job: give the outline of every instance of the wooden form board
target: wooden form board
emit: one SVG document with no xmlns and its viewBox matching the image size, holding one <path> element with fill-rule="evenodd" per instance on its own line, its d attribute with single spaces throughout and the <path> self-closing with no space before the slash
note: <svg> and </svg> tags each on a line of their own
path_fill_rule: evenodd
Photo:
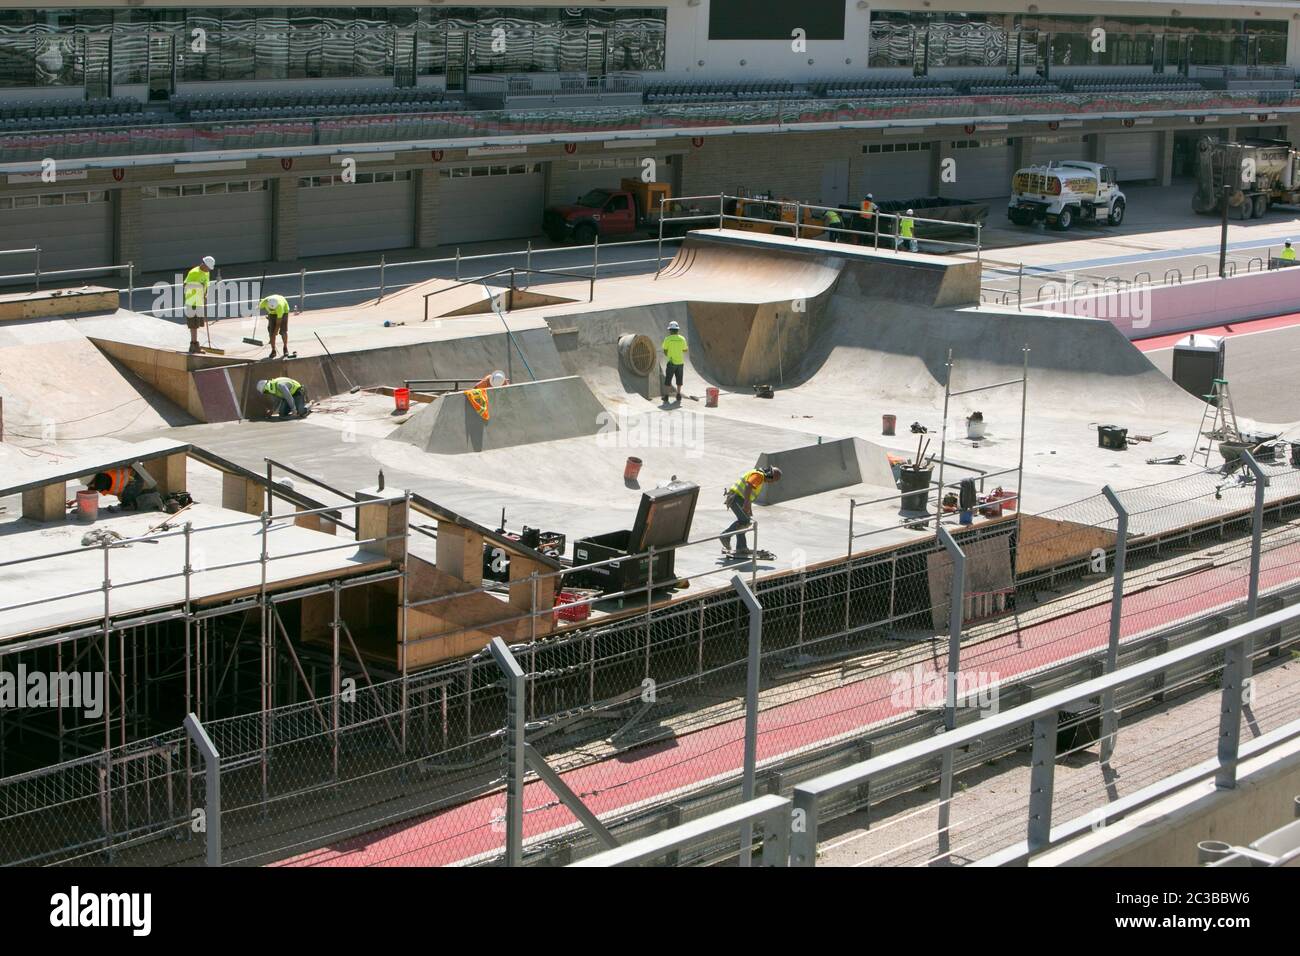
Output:
<svg viewBox="0 0 1300 956">
<path fill-rule="evenodd" d="M 1015 583 L 1011 568 L 1010 539 L 1006 534 L 976 541 L 960 542 L 967 559 L 965 589 L 967 593 L 990 592 L 1013 587 Z M 933 626 L 936 630 L 947 632 L 953 579 L 953 563 L 946 551 L 941 550 L 927 556 L 927 577 Z"/>
<path fill-rule="evenodd" d="M 120 294 L 118 289 L 96 286 L 86 286 L 72 289 L 56 289 L 25 293 L 12 293 L 0 295 L 0 321 L 12 321 L 114 312 L 119 308 Z"/>
<path fill-rule="evenodd" d="M 1089 556 L 1096 549 L 1114 549 L 1116 542 L 1115 532 L 1073 522 L 1021 514 L 1017 548 L 1016 571 L 1018 575 L 1061 565 Z"/>
</svg>

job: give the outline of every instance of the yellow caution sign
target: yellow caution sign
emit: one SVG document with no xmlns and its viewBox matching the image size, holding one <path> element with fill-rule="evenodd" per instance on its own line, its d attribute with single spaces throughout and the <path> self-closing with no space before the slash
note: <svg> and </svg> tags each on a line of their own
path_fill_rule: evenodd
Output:
<svg viewBox="0 0 1300 956">
<path fill-rule="evenodd" d="M 490 417 L 488 396 L 486 390 L 481 388 L 475 388 L 464 391 L 471 405 L 484 421 L 488 421 Z"/>
</svg>

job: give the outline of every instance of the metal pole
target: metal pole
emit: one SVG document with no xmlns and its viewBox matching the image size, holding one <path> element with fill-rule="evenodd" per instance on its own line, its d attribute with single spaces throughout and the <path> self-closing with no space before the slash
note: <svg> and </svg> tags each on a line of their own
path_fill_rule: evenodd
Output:
<svg viewBox="0 0 1300 956">
<path fill-rule="evenodd" d="M 385 293 L 385 257 L 382 253 L 379 265 L 379 296 L 377 301 L 381 301 Z"/>
<path fill-rule="evenodd" d="M 964 604 L 966 556 L 947 528 L 939 525 L 938 536 L 953 562 L 953 572 L 949 612 L 949 645 L 946 678 L 944 721 L 945 733 L 956 728 L 957 680 L 960 661 L 960 644 Z M 939 817 L 939 843 L 941 852 L 948 853 L 950 845 L 949 828 L 955 754 L 952 748 L 944 751 L 942 760 Z"/>
<path fill-rule="evenodd" d="M 1111 487 L 1107 484 L 1101 491 L 1116 513 L 1117 517 L 1112 596 L 1108 645 L 1105 669 L 1107 675 L 1113 673 L 1117 666 L 1121 626 L 1129 514 Z M 1112 688 L 1105 691 L 1102 698 L 1100 762 L 1104 764 L 1109 762 L 1113 754 L 1118 718 L 1115 708 L 1115 694 Z"/>
<path fill-rule="evenodd" d="M 593 249 L 593 265 L 592 276 L 593 282 L 598 276 L 600 238 L 599 233 L 597 233 L 594 240 Z"/>
<path fill-rule="evenodd" d="M 500 637 L 494 637 L 489 645 L 490 654 L 506 676 L 507 725 L 505 738 L 507 799 L 506 816 L 506 866 L 520 867 L 522 860 L 523 824 L 523 799 L 525 770 L 524 693 L 525 675 L 508 647 Z"/>
<path fill-rule="evenodd" d="M 802 204 L 796 201 L 794 216 L 794 237 L 797 242 L 801 237 Z"/>
<path fill-rule="evenodd" d="M 1031 350 L 1027 345 L 1022 345 L 1022 352 L 1023 365 L 1022 372 L 1022 398 L 1021 423 L 1018 458 L 1016 498 L 1017 524 L 1020 524 L 1019 517 L 1023 512 L 1022 498 L 1023 490 L 1023 468 L 1025 448 L 1027 413 L 1027 383 L 1029 354 Z M 946 448 L 944 454 L 946 456 Z"/>
<path fill-rule="evenodd" d="M 1224 649 L 1220 722 L 1217 753 L 1219 765 L 1215 778 L 1216 789 L 1236 789 L 1243 701 L 1248 677 L 1247 665 L 1249 661 L 1249 637 Z"/>
<path fill-rule="evenodd" d="M 189 713 L 183 722 L 186 732 L 204 758 L 205 768 L 205 797 L 204 820 L 206 847 L 206 865 L 217 867 L 222 866 L 221 845 L 221 782 L 220 755 L 194 713 Z"/>
<path fill-rule="evenodd" d="M 128 262 L 128 311 L 134 311 L 133 298 L 134 300 L 134 262 Z"/>
<path fill-rule="evenodd" d="M 461 252 L 459 247 L 457 246 L 455 256 L 455 277 L 458 282 L 461 278 Z"/>
<path fill-rule="evenodd" d="M 946 438 L 948 427 L 948 420 L 953 362 L 952 357 L 952 349 L 948 349 L 946 362 L 945 391 L 941 435 L 940 461 L 938 496 L 938 501 L 936 505 L 936 530 L 941 527 L 943 508 L 944 480 L 946 457 Z M 915 463 L 918 469 L 922 466 L 920 461 Z M 1024 430 L 1022 422 L 1022 444 Z M 1018 512 L 1020 506 L 1017 499 Z"/>
<path fill-rule="evenodd" d="M 531 239 L 528 239 L 526 247 L 526 272 L 530 277 L 532 272 L 531 267 L 532 248 Z"/>
<path fill-rule="evenodd" d="M 719 223 L 718 228 L 720 229 L 724 228 L 724 205 L 725 195 L 721 193 L 719 195 Z"/>
<path fill-rule="evenodd" d="M 660 195 L 659 200 L 660 207 L 659 212 L 657 253 L 656 276 L 657 279 L 662 268 L 664 229 L 664 218 L 665 214 L 664 205 L 664 198 Z"/>
<path fill-rule="evenodd" d="M 1256 460 L 1248 450 L 1242 450 L 1242 460 L 1254 476 L 1255 484 L 1255 497 L 1252 521 L 1252 535 L 1247 612 L 1248 618 L 1253 620 L 1258 615 L 1258 601 L 1262 553 L 1262 534 L 1264 515 L 1266 490 L 1269 484 L 1269 480 Z M 1251 680 L 1252 672 L 1253 638 L 1247 638 L 1243 643 L 1243 680 L 1247 682 Z"/>
<path fill-rule="evenodd" d="M 1226 258 L 1227 246 L 1229 197 L 1232 189 L 1227 180 L 1227 156 L 1229 144 L 1224 143 L 1221 155 L 1221 189 L 1222 199 L 1219 267 L 1219 278 L 1226 278 Z"/>
<path fill-rule="evenodd" d="M 1058 714 L 1054 711 L 1034 719 L 1032 728 L 1031 779 L 1028 813 L 1027 840 L 1028 849 L 1031 853 L 1048 845 L 1050 841 Z"/>
<path fill-rule="evenodd" d="M 749 614 L 747 675 L 745 717 L 744 758 L 742 785 L 742 801 L 747 802 L 755 798 L 755 785 L 758 721 L 759 687 L 759 675 L 761 663 L 762 607 L 750 588 L 738 574 L 733 576 L 731 583 Z M 747 822 L 741 827 L 739 865 L 746 868 L 751 865 L 753 836 L 752 823 Z"/>
<path fill-rule="evenodd" d="M 39 245 L 34 246 L 35 252 L 35 270 L 34 272 L 35 286 L 36 291 L 40 289 L 41 265 L 41 250 Z"/>
<path fill-rule="evenodd" d="M 1023 289 L 1024 265 L 1022 261 L 1019 266 L 1018 274 L 1017 293 L 1017 304 L 1018 310 L 1022 309 L 1023 299 Z"/>
<path fill-rule="evenodd" d="M 298 314 L 305 312 L 305 291 L 306 269 L 301 267 L 300 272 L 300 284 L 299 299 Z"/>
</svg>

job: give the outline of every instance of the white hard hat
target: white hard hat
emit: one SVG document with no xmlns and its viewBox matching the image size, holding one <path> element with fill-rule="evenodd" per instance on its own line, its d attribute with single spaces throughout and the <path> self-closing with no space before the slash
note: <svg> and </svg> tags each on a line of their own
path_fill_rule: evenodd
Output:
<svg viewBox="0 0 1300 956">
<path fill-rule="evenodd" d="M 268 383 L 267 380 L 257 380 L 256 387 L 257 391 L 261 392 L 265 390 Z"/>
<path fill-rule="evenodd" d="M 910 208 L 906 210 L 906 214 L 908 215 L 912 215 L 914 211 L 914 210 Z"/>
<path fill-rule="evenodd" d="M 204 266 L 211 270 L 215 267 L 215 259 L 211 256 L 205 256 L 201 261 Z"/>
<path fill-rule="evenodd" d="M 1291 240 L 1289 239 L 1284 240 L 1284 241 L 1287 246 L 1291 245 Z"/>
<path fill-rule="evenodd" d="M 491 373 L 490 380 L 491 386 L 498 387 L 504 385 L 506 378 L 505 374 L 500 370 L 496 370 Z"/>
<path fill-rule="evenodd" d="M 669 331 L 678 331 L 680 328 L 679 324 L 675 321 L 670 321 L 667 327 Z"/>
</svg>

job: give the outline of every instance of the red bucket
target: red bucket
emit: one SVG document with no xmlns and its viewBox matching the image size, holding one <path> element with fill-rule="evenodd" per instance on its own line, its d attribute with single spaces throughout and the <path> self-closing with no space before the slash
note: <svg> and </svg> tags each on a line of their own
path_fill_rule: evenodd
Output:
<svg viewBox="0 0 1300 956">
<path fill-rule="evenodd" d="M 896 416 L 892 414 L 884 414 L 882 417 L 882 434 L 886 436 L 891 436 L 895 435 L 896 421 Z"/>
<path fill-rule="evenodd" d="M 99 492 L 91 490 L 79 490 L 76 494 L 77 516 L 78 520 L 84 522 L 94 522 L 97 518 Z"/>
<path fill-rule="evenodd" d="M 638 478 L 643 462 L 640 458 L 631 456 L 627 458 L 624 474 L 624 481 L 631 481 Z"/>
<path fill-rule="evenodd" d="M 718 407 L 719 389 L 715 387 L 706 387 L 706 407 Z"/>
<path fill-rule="evenodd" d="M 394 388 L 393 394 L 396 410 L 400 412 L 410 411 L 410 390 L 406 387 Z"/>
</svg>

